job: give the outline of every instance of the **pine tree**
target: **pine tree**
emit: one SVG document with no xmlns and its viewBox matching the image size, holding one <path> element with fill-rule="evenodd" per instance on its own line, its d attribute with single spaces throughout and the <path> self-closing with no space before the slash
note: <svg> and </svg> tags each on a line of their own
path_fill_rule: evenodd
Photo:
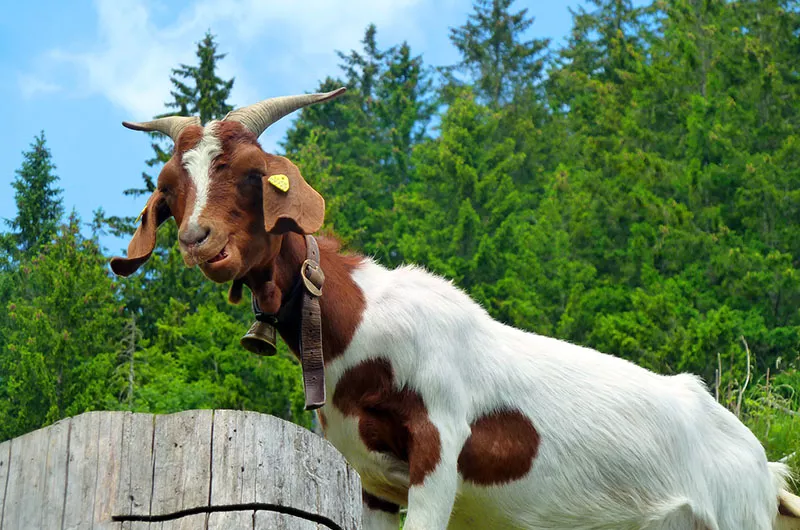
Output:
<svg viewBox="0 0 800 530">
<path fill-rule="evenodd" d="M 479 102 L 498 114 L 499 122 L 494 132 L 493 142 L 500 144 L 511 138 L 520 151 L 528 155 L 525 161 L 514 169 L 510 176 L 516 186 L 530 190 L 529 200 L 536 202 L 542 185 L 541 176 L 547 161 L 563 149 L 562 143 L 555 140 L 564 133 L 551 125 L 543 88 L 544 66 L 550 55 L 548 39 L 527 38 L 535 20 L 527 15 L 527 9 L 513 11 L 513 0 L 476 0 L 466 23 L 450 31 L 450 39 L 462 56 L 459 63 L 443 69 L 445 83 L 440 90 L 442 100 L 452 104 L 461 92 L 461 86 L 468 86 Z M 459 80 L 457 73 L 464 74 L 464 78 Z"/>
<path fill-rule="evenodd" d="M 463 26 L 451 29 L 450 39 L 462 55 L 462 62 L 446 70 L 447 72 L 462 71 L 470 75 L 475 85 L 475 91 L 481 99 L 494 108 L 509 102 L 518 91 L 541 80 L 548 39 L 523 40 L 522 35 L 535 21 L 527 16 L 527 8 L 514 13 L 510 10 L 514 0 L 476 0 L 473 7 L 474 11 Z"/>
<path fill-rule="evenodd" d="M 384 163 L 392 189 L 409 182 L 410 176 L 412 148 L 423 140 L 429 122 L 434 112 L 435 106 L 431 98 L 432 82 L 420 56 L 412 56 L 410 46 L 405 42 L 399 46 L 389 49 L 385 54 L 385 67 L 377 83 L 375 110 L 377 126 L 385 135 L 384 142 L 391 146 L 389 157 Z"/>
<path fill-rule="evenodd" d="M 198 65 L 187 65 L 183 64 L 178 68 L 172 70 L 171 81 L 173 85 L 172 95 L 174 100 L 166 104 L 168 108 L 179 111 L 175 114 L 186 116 L 197 115 L 203 124 L 215 119 L 221 119 L 234 108 L 227 103 L 235 79 L 224 80 L 217 76 L 217 65 L 227 54 L 217 53 L 218 46 L 211 33 L 207 32 L 202 41 L 198 43 L 196 54 L 198 61 Z M 190 80 L 191 86 L 185 82 Z"/>
<path fill-rule="evenodd" d="M 136 323 L 136 314 L 132 312 L 130 317 L 126 322 L 123 328 L 121 341 L 122 351 L 121 360 L 124 362 L 118 366 L 118 372 L 127 375 L 127 383 L 119 398 L 121 403 L 125 404 L 128 410 L 133 410 L 134 396 L 136 385 L 136 353 L 139 348 L 139 344 L 142 334 Z"/>
<path fill-rule="evenodd" d="M 59 178 L 52 173 L 55 169 L 50 151 L 47 145 L 43 130 L 34 140 L 29 151 L 23 153 L 24 160 L 21 168 L 16 171 L 16 177 L 12 184 L 15 191 L 15 200 L 17 207 L 17 214 L 15 218 L 5 222 L 13 231 L 5 236 L 6 242 L 12 255 L 33 253 L 40 246 L 50 241 L 55 233 L 63 212 L 61 194 L 62 190 L 54 186 Z"/>
<path fill-rule="evenodd" d="M 357 87 L 360 93 L 365 111 L 372 102 L 375 95 L 375 86 L 383 65 L 382 64 L 387 52 L 379 50 L 376 42 L 377 29 L 374 24 L 370 24 L 365 31 L 365 35 L 361 42 L 363 46 L 363 54 L 353 49 L 348 55 L 338 50 L 337 55 L 344 61 L 340 66 L 346 76 L 347 85 L 351 87 Z"/>
<path fill-rule="evenodd" d="M 394 194 L 411 181 L 413 148 L 423 140 L 434 109 L 429 71 L 419 56 L 414 56 L 407 43 L 384 50 L 377 48 L 375 27 L 371 25 L 365 31 L 362 50 L 339 54 L 343 61 L 341 67 L 349 90 L 344 96 L 329 104 L 305 108 L 287 132 L 287 138 L 283 145 L 286 152 L 298 165 L 305 176 L 326 198 L 326 227 L 334 230 L 345 242 L 374 255 L 386 263 L 397 263 L 403 259 L 391 234 Z M 330 78 L 321 83 L 319 91 L 327 91 L 342 85 L 343 81 Z"/>
</svg>

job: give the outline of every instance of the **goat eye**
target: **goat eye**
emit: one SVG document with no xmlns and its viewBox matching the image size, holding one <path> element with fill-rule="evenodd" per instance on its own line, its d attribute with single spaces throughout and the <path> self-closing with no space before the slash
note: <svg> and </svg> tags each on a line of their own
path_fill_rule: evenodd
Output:
<svg viewBox="0 0 800 530">
<path fill-rule="evenodd" d="M 217 172 L 218 171 L 222 171 L 228 168 L 228 165 L 223 163 L 216 165 Z"/>
</svg>

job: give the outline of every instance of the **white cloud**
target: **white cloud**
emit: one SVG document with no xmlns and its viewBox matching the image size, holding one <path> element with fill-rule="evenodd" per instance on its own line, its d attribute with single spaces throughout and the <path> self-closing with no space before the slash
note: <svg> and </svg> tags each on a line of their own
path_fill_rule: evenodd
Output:
<svg viewBox="0 0 800 530">
<path fill-rule="evenodd" d="M 69 67 L 77 80 L 69 91 L 81 96 L 102 96 L 136 120 L 145 119 L 164 111 L 163 103 L 170 99 L 169 72 L 180 63 L 193 64 L 196 44 L 208 28 L 217 35 L 221 51 L 229 53 L 219 66 L 222 78 L 236 77 L 232 99 L 235 104 L 246 104 L 286 89 L 303 92 L 314 88 L 317 80 L 327 74 L 335 73 L 338 59 L 333 51 L 358 47 L 367 23 L 376 23 L 380 36 L 384 31 L 397 41 L 420 36 L 419 21 L 414 19 L 413 12 L 425 0 L 350 0 L 346 3 L 330 0 L 307 0 L 303 2 L 288 2 L 277 0 L 197 0 L 189 4 L 167 21 L 159 23 L 169 11 L 168 7 L 145 0 L 96 0 L 97 30 L 96 41 L 89 49 L 78 51 L 61 48 L 51 51 L 45 59 Z M 20 89 L 30 96 L 59 89 L 54 83 L 34 76 L 21 76 Z"/>
<path fill-rule="evenodd" d="M 45 94 L 57 92 L 62 88 L 57 84 L 43 80 L 37 76 L 25 74 L 20 74 L 18 77 L 18 86 L 24 98 L 27 99 L 34 97 L 41 94 Z"/>
</svg>

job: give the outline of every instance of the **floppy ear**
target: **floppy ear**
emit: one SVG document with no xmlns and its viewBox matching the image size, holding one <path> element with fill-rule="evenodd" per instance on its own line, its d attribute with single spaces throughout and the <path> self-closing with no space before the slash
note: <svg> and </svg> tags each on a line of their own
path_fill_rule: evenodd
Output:
<svg viewBox="0 0 800 530">
<path fill-rule="evenodd" d="M 295 165 L 286 158 L 274 155 L 268 155 L 267 173 L 262 180 L 264 222 L 267 232 L 279 234 L 292 231 L 302 234 L 310 234 L 318 231 L 324 222 L 325 202 L 321 195 L 312 188 L 304 179 Z"/>
<path fill-rule="evenodd" d="M 172 215 L 162 193 L 156 189 L 151 196 L 141 214 L 141 223 L 138 227 L 129 244 L 126 258 L 116 257 L 112 258 L 110 264 L 114 273 L 123 276 L 128 276 L 136 271 L 142 264 L 148 260 L 155 246 L 157 227 Z"/>
</svg>

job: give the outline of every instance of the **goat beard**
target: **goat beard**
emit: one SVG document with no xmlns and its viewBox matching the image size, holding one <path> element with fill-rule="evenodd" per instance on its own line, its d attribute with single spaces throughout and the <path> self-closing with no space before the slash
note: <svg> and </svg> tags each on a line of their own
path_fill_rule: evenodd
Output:
<svg viewBox="0 0 800 530">
<path fill-rule="evenodd" d="M 256 278 L 253 275 L 233 280 L 229 289 L 228 296 L 228 301 L 233 304 L 239 304 L 243 297 L 243 289 L 246 285 L 251 292 L 251 296 L 255 297 L 262 312 L 270 314 L 278 313 L 282 300 L 282 291 L 271 278 Z"/>
<path fill-rule="evenodd" d="M 234 305 L 238 305 L 241 301 L 243 296 L 243 288 L 245 284 L 244 279 L 235 279 L 232 283 L 229 289 L 228 296 L 228 302 Z"/>
</svg>

